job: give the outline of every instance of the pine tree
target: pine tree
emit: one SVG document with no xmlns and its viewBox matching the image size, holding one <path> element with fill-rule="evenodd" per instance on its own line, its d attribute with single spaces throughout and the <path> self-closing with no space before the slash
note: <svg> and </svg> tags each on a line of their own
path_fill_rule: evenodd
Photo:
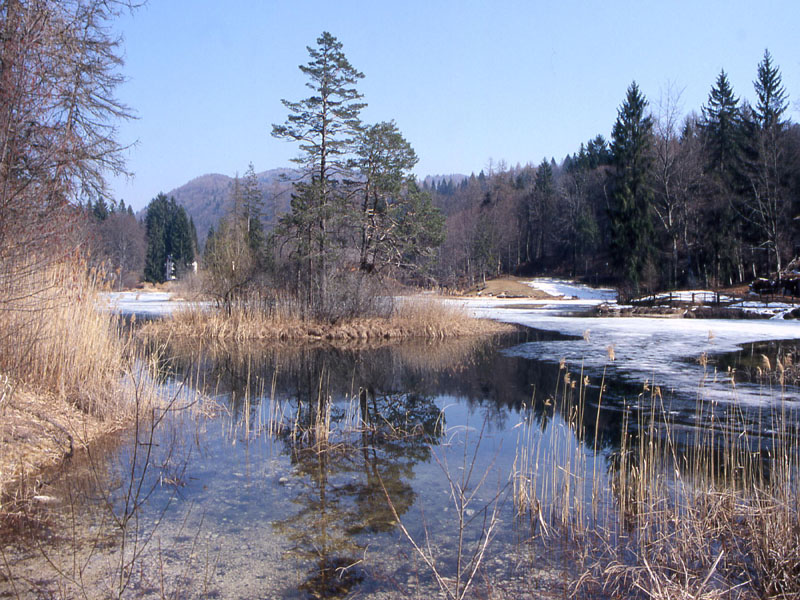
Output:
<svg viewBox="0 0 800 600">
<path fill-rule="evenodd" d="M 145 280 L 156 283 L 161 283 L 165 281 L 165 264 L 168 253 L 166 248 L 167 244 L 167 227 L 168 213 L 166 195 L 160 194 L 151 201 L 146 210 L 145 221 L 147 246 L 146 250 L 144 276 Z"/>
<path fill-rule="evenodd" d="M 213 254 L 215 246 L 215 231 L 212 225 L 208 230 L 204 246 L 203 253 L 203 260 L 208 261 L 209 257 Z"/>
<path fill-rule="evenodd" d="M 545 255 L 546 241 L 549 233 L 552 229 L 551 219 L 553 206 L 555 199 L 555 185 L 552 165 L 544 158 L 538 167 L 534 181 L 533 205 L 534 217 L 538 231 L 538 237 L 535 256 L 540 259 Z"/>
<path fill-rule="evenodd" d="M 779 128 L 783 125 L 781 119 L 788 106 L 787 96 L 778 67 L 773 65 L 771 54 L 765 49 L 763 58 L 757 68 L 757 78 L 754 82 L 754 86 L 758 100 L 754 111 L 759 127 L 763 130 L 768 130 L 774 128 Z"/>
<path fill-rule="evenodd" d="M 198 238 L 196 229 L 195 224 L 191 216 L 189 217 L 190 233 L 192 242 L 193 252 L 195 260 L 198 258 L 199 249 Z"/>
<path fill-rule="evenodd" d="M 266 241 L 263 225 L 263 193 L 252 163 L 250 163 L 241 183 L 242 216 L 245 221 L 250 248 L 257 264 L 263 263 Z"/>
<path fill-rule="evenodd" d="M 418 271 L 422 266 L 417 259 L 425 259 L 438 244 L 441 227 L 439 211 L 432 206 L 429 194 L 417 186 L 411 173 L 418 160 L 416 153 L 392 120 L 365 127 L 360 136 L 353 165 L 357 170 L 361 184 L 354 213 L 357 234 L 356 245 L 359 251 L 359 267 L 363 272 L 370 273 L 392 266 L 409 271 Z"/>
<path fill-rule="evenodd" d="M 338 193 L 339 181 L 347 172 L 347 156 L 352 150 L 355 136 L 360 127 L 359 113 L 365 105 L 355 85 L 364 76 L 350 64 L 342 50 L 342 44 L 327 31 L 317 39 L 317 46 L 307 48 L 311 60 L 298 68 L 308 77 L 307 85 L 313 92 L 311 96 L 297 102 L 281 101 L 290 112 L 284 125 L 273 125 L 272 136 L 298 143 L 301 153 L 294 161 L 303 167 L 307 180 L 296 184 L 291 213 L 282 223 L 284 229 L 292 233 L 298 244 L 298 252 L 306 267 L 308 301 L 311 306 L 317 301 L 320 309 L 325 310 L 331 256 L 334 246 L 334 235 L 330 229 L 332 222 L 341 216 L 345 206 L 344 195 Z"/>
<path fill-rule="evenodd" d="M 109 215 L 109 210 L 108 205 L 103 197 L 101 195 L 97 200 L 93 208 L 93 215 L 97 221 L 103 222 Z"/>
<path fill-rule="evenodd" d="M 724 69 L 719 75 L 709 95 L 708 104 L 702 108 L 703 119 L 701 125 L 706 141 L 708 161 L 708 168 L 721 174 L 729 179 L 732 172 L 739 168 L 741 157 L 742 135 L 742 124 L 741 113 L 738 105 L 739 99 L 735 97 Z"/>
<path fill-rule="evenodd" d="M 774 65 L 769 51 L 765 50 L 763 58 L 757 69 L 757 79 L 753 82 L 758 101 L 752 112 L 751 130 L 747 169 L 748 189 L 749 193 L 745 205 L 744 216 L 756 230 L 759 244 L 770 251 L 772 265 L 779 278 L 782 268 L 781 244 L 784 237 L 790 203 L 787 198 L 786 181 L 791 168 L 786 164 L 784 143 L 786 127 L 782 117 L 788 106 L 787 96 L 778 67 Z"/>
<path fill-rule="evenodd" d="M 172 260 L 179 272 L 186 269 L 195 259 L 194 246 L 188 217 L 183 207 L 177 204 L 174 198 L 169 199 L 161 193 L 149 203 L 147 209 L 145 219 L 147 246 L 145 258 L 145 280 L 160 283 L 165 281 L 167 277 L 165 267 L 168 258 Z"/>
<path fill-rule="evenodd" d="M 612 132 L 611 153 L 614 170 L 612 178 L 613 194 L 609 214 L 612 227 L 611 251 L 615 264 L 621 270 L 620 277 L 638 292 L 641 280 L 652 254 L 653 225 L 651 217 L 652 193 L 650 182 L 653 119 L 646 113 L 647 102 L 634 81 L 628 88 L 626 98 L 619 110 Z"/>
<path fill-rule="evenodd" d="M 361 200 L 358 208 L 359 220 L 359 240 L 360 268 L 364 271 L 371 272 L 381 260 L 380 256 L 392 242 L 394 236 L 393 217 L 393 206 L 400 201 L 411 170 L 418 160 L 413 148 L 401 134 L 393 122 L 384 122 L 365 128 L 360 137 L 354 163 L 360 173 L 363 184 L 360 196 Z"/>
<path fill-rule="evenodd" d="M 706 253 L 706 271 L 709 267 L 715 281 L 732 281 L 735 275 L 742 272 L 742 236 L 740 219 L 736 215 L 742 211 L 743 191 L 746 187 L 744 155 L 749 126 L 744 116 L 744 109 L 735 95 L 724 70 L 722 70 L 710 92 L 707 105 L 703 106 L 700 127 L 702 141 L 705 149 L 704 171 L 705 195 L 703 216 L 706 220 L 706 234 L 700 242 Z"/>
</svg>

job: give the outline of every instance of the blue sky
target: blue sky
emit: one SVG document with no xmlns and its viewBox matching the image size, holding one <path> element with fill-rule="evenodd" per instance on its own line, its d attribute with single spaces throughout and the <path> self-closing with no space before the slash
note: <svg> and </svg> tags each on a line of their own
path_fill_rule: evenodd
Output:
<svg viewBox="0 0 800 600">
<path fill-rule="evenodd" d="M 593 2 L 364 1 L 150 0 L 148 4 L 115 24 L 124 37 L 126 82 L 117 93 L 139 118 L 120 125 L 120 142 L 137 144 L 126 154 L 134 179 L 112 179 L 113 194 L 138 210 L 160 191 L 166 192 L 203 173 L 243 174 L 250 162 L 260 171 L 289 165 L 298 148 L 270 136 L 272 123 L 284 123 L 287 113 L 280 99 L 298 100 L 309 95 L 299 65 L 308 62 L 307 47 L 326 29 L 339 39 L 350 62 L 366 76 L 358 85 L 369 105 L 361 115 L 367 123 L 393 119 L 420 156 L 417 175 L 477 172 L 502 160 L 511 165 L 540 162 L 543 157 L 561 158 L 598 133 L 608 137 L 627 86 L 635 79 L 653 106 L 666 88 L 680 89 L 683 111 L 699 110 L 721 68 L 725 69 L 739 98 L 754 99 L 752 81 L 766 47 L 781 70 L 791 103 L 790 118 L 800 122 L 800 1 Z"/>
</svg>

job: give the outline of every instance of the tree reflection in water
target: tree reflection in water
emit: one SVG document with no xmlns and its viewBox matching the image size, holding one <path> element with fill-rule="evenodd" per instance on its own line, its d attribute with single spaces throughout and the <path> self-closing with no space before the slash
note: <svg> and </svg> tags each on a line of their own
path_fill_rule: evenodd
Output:
<svg viewBox="0 0 800 600">
<path fill-rule="evenodd" d="M 319 394 L 316 411 L 297 406 L 302 426 L 288 431 L 285 437 L 299 485 L 292 502 L 298 506 L 297 513 L 273 526 L 293 543 L 292 554 L 313 564 L 302 587 L 314 597 L 329 597 L 345 593 L 365 576 L 359 564 L 366 549 L 359 534 L 387 532 L 397 525 L 386 500 L 388 494 L 398 513 L 403 514 L 413 505 L 416 495 L 411 484 L 414 466 L 419 462 L 430 460 L 431 444 L 438 444 L 444 427 L 440 411 L 432 397 L 414 393 L 381 393 L 370 386 L 359 389 L 357 427 L 337 429 L 336 424 L 344 418 L 344 412 L 331 407 L 331 395 Z M 319 419 L 325 419 L 325 439 L 321 441 Z"/>
<path fill-rule="evenodd" d="M 412 483 L 416 464 L 431 460 L 431 447 L 439 444 L 445 424 L 430 384 L 431 366 L 456 365 L 474 350 L 474 342 L 460 351 L 458 347 L 441 348 L 449 360 L 435 354 L 437 347 L 410 350 L 404 355 L 395 348 L 365 349 L 298 348 L 279 351 L 265 349 L 261 354 L 205 353 L 201 356 L 186 354 L 182 362 L 186 369 L 202 363 L 203 375 L 196 379 L 205 383 L 207 393 L 227 394 L 234 419 L 254 430 L 263 420 L 274 395 L 283 407 L 284 427 L 274 429 L 291 459 L 292 477 L 285 483 L 297 510 L 290 516 L 272 523 L 275 530 L 291 542 L 290 556 L 309 565 L 301 588 L 312 597 L 333 597 L 345 594 L 365 578 L 363 559 L 369 534 L 390 533 L 397 525 L 386 498 L 388 494 L 399 516 L 405 514 L 417 499 Z"/>
</svg>

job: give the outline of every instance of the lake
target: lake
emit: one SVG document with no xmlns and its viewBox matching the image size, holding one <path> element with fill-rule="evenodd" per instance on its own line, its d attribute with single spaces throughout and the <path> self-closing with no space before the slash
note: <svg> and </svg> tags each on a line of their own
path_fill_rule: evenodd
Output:
<svg viewBox="0 0 800 600">
<path fill-rule="evenodd" d="M 735 370 L 757 354 L 785 355 L 797 352 L 795 341 L 782 342 L 779 350 L 745 344 L 800 337 L 795 323 L 576 317 L 575 307 L 556 303 L 516 305 L 483 301 L 470 306 L 475 313 L 520 324 L 519 332 L 487 339 L 340 348 L 327 347 L 236 348 L 229 352 L 173 347 L 162 353 L 160 376 L 164 392 L 175 401 L 153 430 L 143 418 L 141 429 L 124 433 L 75 463 L 45 491 L 59 502 L 44 509 L 37 545 L 9 544 L 3 552 L 14 581 L 0 581 L 0 598 L 21 590 L 70 596 L 88 588 L 89 596 L 265 598 L 433 596 L 443 586 L 456 592 L 469 584 L 469 596 L 561 597 L 585 566 L 575 558 L 574 536 L 562 533 L 618 528 L 620 457 L 647 438 L 646 428 L 669 423 L 664 452 L 689 457 L 698 439 L 713 439 L 712 448 L 724 448 L 731 436 L 744 435 L 754 455 L 769 451 L 776 410 L 787 430 L 795 430 L 798 389 L 752 378 L 736 379 Z M 520 510 L 524 494 L 535 499 L 536 512 Z"/>
</svg>

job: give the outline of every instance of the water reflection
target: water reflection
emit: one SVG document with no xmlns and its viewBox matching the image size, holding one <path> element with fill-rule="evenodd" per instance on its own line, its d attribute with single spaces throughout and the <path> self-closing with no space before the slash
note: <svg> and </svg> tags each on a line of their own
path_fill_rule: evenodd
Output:
<svg viewBox="0 0 800 600">
<path fill-rule="evenodd" d="M 703 439 L 702 452 L 724 454 L 731 439 L 758 439 L 739 436 L 742 413 L 748 426 L 756 427 L 756 413 L 698 402 L 691 396 L 618 381 L 609 373 L 582 371 L 580 364 L 563 366 L 503 352 L 503 348 L 563 339 L 557 334 L 527 330 L 491 339 L 409 344 L 377 348 L 283 347 L 208 349 L 175 346 L 160 350 L 161 375 L 166 383 L 182 382 L 225 405 L 223 411 L 204 425 L 178 423 L 158 440 L 192 458 L 185 463 L 155 465 L 147 485 L 173 478 L 182 484 L 153 494 L 141 523 L 159 521 L 169 498 L 178 506 L 172 519 L 186 518 L 181 506 L 192 502 L 219 543 L 218 587 L 221 597 L 299 596 L 328 597 L 385 590 L 388 581 L 405 581 L 411 567 L 407 556 L 398 559 L 398 547 L 408 548 L 398 532 L 396 518 L 386 499 L 415 536 L 435 535 L 434 546 L 452 554 L 454 514 L 447 510 L 446 482 L 435 459 L 451 453 L 451 465 L 458 465 L 461 450 L 447 432 L 468 426 L 487 431 L 478 463 L 497 469 L 492 481 L 506 481 L 517 459 L 521 428 L 513 428 L 524 420 L 530 445 L 539 445 L 528 463 L 532 497 L 551 506 L 548 518 L 576 522 L 575 512 L 585 505 L 614 519 L 614 506 L 632 505 L 620 481 L 644 464 L 668 458 L 681 469 L 696 463 L 694 450 Z M 513 506 L 507 504 L 504 529 L 492 543 L 507 557 L 523 532 L 514 529 Z M 705 462 L 718 475 L 730 476 L 731 463 L 715 456 Z M 280 563 L 253 568 L 251 555 L 274 556 Z M 505 577 L 513 561 L 504 560 L 494 567 L 498 577 Z M 130 463 L 130 447 L 116 452 L 123 464 Z M 245 592 L 235 587 L 237 577 L 253 585 Z M 598 489 L 603 489 L 605 506 L 597 507 Z M 423 507 L 429 521 L 423 525 L 418 515 Z M 770 426 L 761 414 L 760 431 Z M 439 565 L 455 563 L 449 554 Z M 762 459 L 760 454 L 751 453 L 751 463 Z M 469 532 L 469 539 L 478 539 L 480 532 Z M 268 575 L 274 570 L 291 576 Z"/>
</svg>

